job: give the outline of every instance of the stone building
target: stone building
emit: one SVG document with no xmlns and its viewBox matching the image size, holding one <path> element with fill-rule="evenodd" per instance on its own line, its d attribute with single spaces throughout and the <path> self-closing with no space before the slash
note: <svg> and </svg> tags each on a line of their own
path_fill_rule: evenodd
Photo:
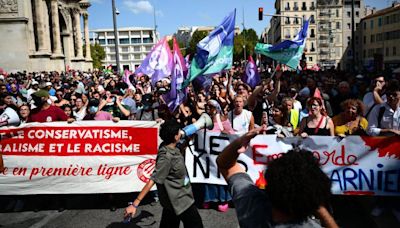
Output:
<svg viewBox="0 0 400 228">
<path fill-rule="evenodd" d="M 372 11 L 369 15 L 363 18 L 358 29 L 358 33 L 360 37 L 360 41 L 358 47 L 359 52 L 358 53 L 360 68 L 364 68 L 370 70 L 380 71 L 388 69 L 395 69 L 400 67 L 400 3 L 395 3 L 390 7 L 376 11 Z"/>
<path fill-rule="evenodd" d="M 74 69 L 85 70 L 92 69 L 92 62 L 90 52 L 90 45 L 88 21 L 88 14 L 87 10 L 90 5 L 89 0 L 0 0 L 0 66 L 7 71 L 63 71 L 67 69 Z M 81 24 L 81 20 L 83 20 L 83 31 L 85 43 L 83 44 Z M 85 45 L 85 54 L 83 46 Z"/>
</svg>

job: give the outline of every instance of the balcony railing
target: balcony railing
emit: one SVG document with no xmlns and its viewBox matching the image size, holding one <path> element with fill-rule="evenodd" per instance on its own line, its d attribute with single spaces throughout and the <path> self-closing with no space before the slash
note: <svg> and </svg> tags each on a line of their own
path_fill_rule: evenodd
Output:
<svg viewBox="0 0 400 228">
<path fill-rule="evenodd" d="M 302 11 L 306 11 L 307 9 L 307 7 L 302 7 L 302 9 L 301 7 Z"/>
<path fill-rule="evenodd" d="M 299 9 L 299 7 L 295 6 L 293 8 L 294 11 L 298 11 Z"/>
<path fill-rule="evenodd" d="M 285 7 L 285 9 L 284 7 L 285 11 L 290 11 L 290 7 Z"/>
</svg>

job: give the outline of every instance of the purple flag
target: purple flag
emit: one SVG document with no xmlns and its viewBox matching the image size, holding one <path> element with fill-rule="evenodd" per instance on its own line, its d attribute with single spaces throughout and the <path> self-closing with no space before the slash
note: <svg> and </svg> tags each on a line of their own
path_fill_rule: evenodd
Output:
<svg viewBox="0 0 400 228">
<path fill-rule="evenodd" d="M 165 94 L 163 97 L 169 108 L 172 113 L 182 102 L 185 96 L 185 93 L 181 91 L 181 86 L 183 82 L 188 71 L 188 68 L 187 68 L 183 57 L 180 51 L 180 50 L 179 46 L 174 36 L 173 41 L 173 66 L 174 66 L 172 71 L 170 89 L 169 93 Z"/>
<path fill-rule="evenodd" d="M 152 83 L 154 86 L 156 82 L 170 75 L 173 67 L 173 61 L 172 54 L 170 49 L 166 38 L 163 38 L 160 42 L 155 45 L 151 51 L 146 57 L 141 64 L 136 70 L 135 73 L 140 75 L 141 74 L 145 74 L 152 78 Z"/>
<path fill-rule="evenodd" d="M 248 59 L 248 62 L 246 66 L 245 73 L 242 78 L 242 80 L 252 88 L 254 89 L 260 82 L 261 81 L 259 73 L 256 65 L 251 55 L 250 55 Z"/>
<path fill-rule="evenodd" d="M 128 86 L 129 89 L 135 88 L 135 85 L 134 87 L 130 80 L 130 75 L 132 74 L 127 68 L 124 72 L 124 75 L 122 79 Z"/>
</svg>

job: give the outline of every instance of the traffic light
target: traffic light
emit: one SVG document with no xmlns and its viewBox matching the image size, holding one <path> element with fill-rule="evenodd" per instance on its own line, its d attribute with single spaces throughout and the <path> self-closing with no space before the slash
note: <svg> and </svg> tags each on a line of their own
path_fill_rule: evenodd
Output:
<svg viewBox="0 0 400 228">
<path fill-rule="evenodd" d="M 263 20 L 263 7 L 259 7 L 258 14 L 258 18 L 260 21 Z"/>
</svg>

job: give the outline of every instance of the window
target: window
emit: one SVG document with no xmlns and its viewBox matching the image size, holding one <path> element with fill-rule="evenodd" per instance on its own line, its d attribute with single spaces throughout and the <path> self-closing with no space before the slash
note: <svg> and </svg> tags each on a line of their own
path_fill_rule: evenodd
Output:
<svg viewBox="0 0 400 228">
<path fill-rule="evenodd" d="M 290 9 L 290 5 L 288 1 L 285 8 L 286 11 L 289 11 Z"/>
<path fill-rule="evenodd" d="M 341 29 L 341 27 L 340 22 L 336 22 L 336 29 Z"/>
<path fill-rule="evenodd" d="M 311 15 L 310 22 L 312 24 L 316 23 L 315 22 L 315 18 L 314 15 Z"/>
<path fill-rule="evenodd" d="M 375 20 L 371 19 L 370 24 L 370 28 L 373 29 L 374 25 L 374 21 Z"/>
<path fill-rule="evenodd" d="M 299 10 L 298 5 L 297 1 L 296 3 L 295 1 L 294 4 L 293 10 L 295 11 Z"/>
<path fill-rule="evenodd" d="M 120 44 L 129 44 L 129 38 L 121 38 L 123 39 L 119 39 Z"/>
<path fill-rule="evenodd" d="M 290 18 L 286 17 L 285 20 L 285 24 L 290 24 Z"/>
<path fill-rule="evenodd" d="M 351 12 L 349 11 L 347 11 L 347 17 L 351 17 Z"/>
<path fill-rule="evenodd" d="M 115 52 L 115 47 L 109 47 L 109 51 L 111 52 Z"/>
<path fill-rule="evenodd" d="M 311 29 L 311 32 L 310 37 L 315 37 L 315 30 L 313 29 Z"/>
<path fill-rule="evenodd" d="M 347 24 L 348 29 L 351 29 L 351 25 L 352 24 L 348 23 Z"/>
<path fill-rule="evenodd" d="M 375 42 L 375 35 L 371 35 L 370 38 L 370 42 L 373 43 Z"/>
<path fill-rule="evenodd" d="M 363 25 L 364 29 L 365 31 L 367 27 L 367 25 L 365 21 Z"/>
<path fill-rule="evenodd" d="M 120 59 L 125 60 L 129 60 L 129 55 L 122 55 L 122 58 Z"/>
<path fill-rule="evenodd" d="M 101 45 L 105 45 L 106 41 L 105 39 L 99 39 L 99 44 Z"/>
<path fill-rule="evenodd" d="M 315 52 L 314 42 L 311 42 L 311 50 L 309 51 L 314 52 Z"/>
<path fill-rule="evenodd" d="M 363 36 L 363 44 L 366 44 L 366 36 Z"/>
<path fill-rule="evenodd" d="M 386 49 L 385 56 L 389 56 L 389 48 L 387 46 Z"/>
<path fill-rule="evenodd" d="M 302 10 L 305 11 L 307 10 L 306 6 L 306 2 L 302 2 Z"/>
<path fill-rule="evenodd" d="M 141 43 L 141 38 L 131 38 L 131 43 L 134 44 Z"/>
<path fill-rule="evenodd" d="M 397 53 L 396 47 L 393 47 L 392 53 L 393 51 L 392 55 L 393 54 L 394 57 L 395 55 L 396 57 Z"/>
<path fill-rule="evenodd" d="M 129 47 L 122 47 L 121 50 L 121 52 L 129 52 Z"/>
<path fill-rule="evenodd" d="M 315 10 L 315 3 L 313 1 L 311 4 L 310 10 Z"/>
<path fill-rule="evenodd" d="M 382 25 L 382 18 L 380 18 L 382 17 L 378 18 L 378 27 L 381 27 Z"/>
<path fill-rule="evenodd" d="M 141 51 L 141 47 L 136 47 L 136 46 L 133 48 L 134 52 L 140 52 Z"/>
<path fill-rule="evenodd" d="M 359 17 L 359 11 L 356 11 L 355 13 L 356 17 Z"/>
<path fill-rule="evenodd" d="M 143 43 L 153 43 L 153 39 L 150 37 L 146 38 L 143 38 Z"/>
<path fill-rule="evenodd" d="M 339 15 L 339 11 L 340 10 L 336 9 L 336 17 L 337 17 L 341 16 Z"/>
<path fill-rule="evenodd" d="M 309 61 L 312 62 L 313 60 L 313 58 L 311 57 L 309 57 Z"/>
<path fill-rule="evenodd" d="M 109 44 L 115 44 L 115 39 L 108 39 L 107 42 Z"/>
<path fill-rule="evenodd" d="M 138 59 L 137 60 L 141 59 L 141 56 L 139 54 L 135 54 L 134 57 L 134 59 Z"/>
<path fill-rule="evenodd" d="M 285 29 L 285 33 L 284 34 L 285 38 L 290 38 L 291 37 L 290 32 L 290 30 L 289 29 Z"/>
</svg>

